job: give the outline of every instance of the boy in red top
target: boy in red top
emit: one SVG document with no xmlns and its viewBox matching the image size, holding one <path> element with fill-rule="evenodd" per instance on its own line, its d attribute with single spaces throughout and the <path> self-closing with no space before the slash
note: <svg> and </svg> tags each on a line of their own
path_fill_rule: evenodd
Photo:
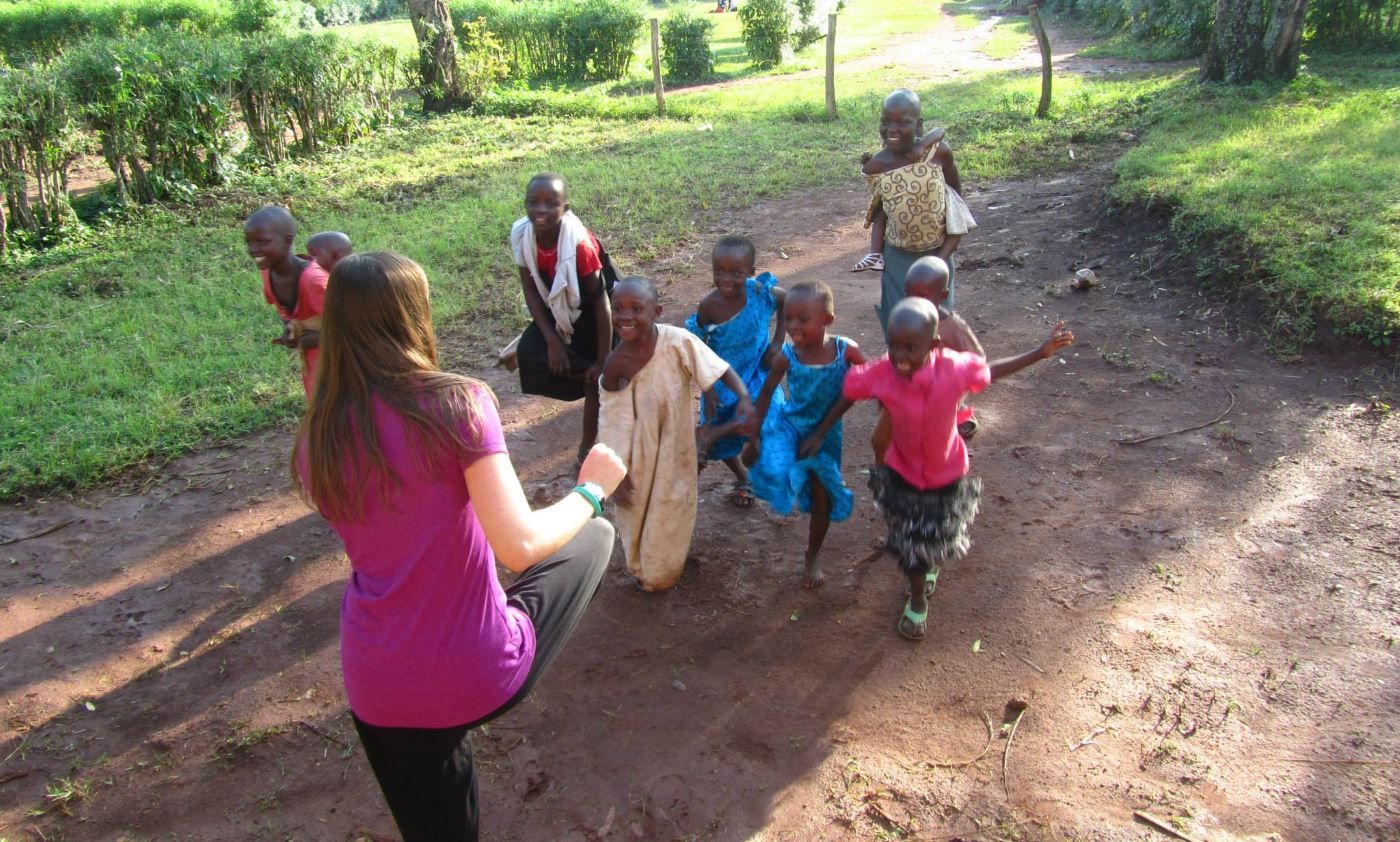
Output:
<svg viewBox="0 0 1400 842">
<path fill-rule="evenodd" d="M 295 254 L 293 246 L 297 225 L 295 220 L 285 208 L 269 205 L 259 209 L 248 218 L 244 225 L 246 249 L 261 274 L 265 300 L 274 306 L 286 325 L 283 334 L 272 342 L 300 350 L 302 358 L 302 379 L 305 392 L 309 400 L 314 387 L 321 315 L 329 274 L 319 264 Z"/>
</svg>

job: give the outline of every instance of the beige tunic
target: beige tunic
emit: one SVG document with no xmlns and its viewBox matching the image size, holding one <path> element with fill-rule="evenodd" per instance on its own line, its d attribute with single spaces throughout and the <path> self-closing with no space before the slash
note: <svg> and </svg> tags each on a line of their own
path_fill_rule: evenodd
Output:
<svg viewBox="0 0 1400 842">
<path fill-rule="evenodd" d="M 616 524 L 622 540 L 628 569 L 645 591 L 661 590 L 674 586 L 682 574 L 695 523 L 697 501 L 696 404 L 691 383 L 708 390 L 730 367 L 700 340 L 681 328 L 660 324 L 654 355 L 630 382 L 617 391 L 601 390 L 599 440 L 614 449 L 626 464 L 633 487 L 632 505 L 616 507 Z"/>
</svg>

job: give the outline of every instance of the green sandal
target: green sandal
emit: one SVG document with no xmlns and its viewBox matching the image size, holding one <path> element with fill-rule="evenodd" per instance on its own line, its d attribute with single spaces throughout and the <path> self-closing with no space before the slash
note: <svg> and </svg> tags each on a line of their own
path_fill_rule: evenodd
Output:
<svg viewBox="0 0 1400 842">
<path fill-rule="evenodd" d="M 925 595 L 927 599 L 932 596 L 935 590 L 940 571 L 937 569 L 932 569 L 926 574 L 925 589 Z"/>
<path fill-rule="evenodd" d="M 903 612 L 897 624 L 897 631 L 903 638 L 914 641 L 920 641 L 926 638 L 928 611 L 916 612 L 911 610 L 910 604 L 907 600 Z"/>
</svg>

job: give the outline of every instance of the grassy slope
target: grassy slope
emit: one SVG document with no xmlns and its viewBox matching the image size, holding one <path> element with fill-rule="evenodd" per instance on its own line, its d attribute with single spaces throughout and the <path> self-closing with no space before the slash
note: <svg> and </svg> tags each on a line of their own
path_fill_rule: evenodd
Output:
<svg viewBox="0 0 1400 842">
<path fill-rule="evenodd" d="M 1217 238 L 1259 262 L 1252 273 L 1266 300 L 1272 304 L 1283 337 L 1306 338 L 1316 316 L 1380 345 L 1400 341 L 1400 55 L 1367 60 L 1313 59 L 1308 74 L 1289 86 L 1237 89 L 1193 88 L 1161 111 L 1161 120 L 1119 164 L 1118 197 L 1138 201 L 1164 201 L 1176 207 L 1179 230 Z M 1215 268 L 1208 260 L 1200 267 L 1203 275 Z"/>
<path fill-rule="evenodd" d="M 351 233 L 360 249 L 400 249 L 425 264 L 433 280 L 438 322 L 479 338 L 494 338 L 523 319 L 503 240 L 529 175 L 543 169 L 561 169 L 574 182 L 574 205 L 627 266 L 657 256 L 689 237 L 714 209 L 746 206 L 761 197 L 854 181 L 856 154 L 872 145 L 879 98 L 908 75 L 887 67 L 841 78 L 841 120 L 822 121 L 823 79 L 773 80 L 759 96 L 736 97 L 726 89 L 675 95 L 668 101 L 683 118 L 602 120 L 596 117 L 493 118 L 458 115 L 410 124 L 339 154 L 246 182 L 237 193 L 182 215 L 154 214 L 142 225 L 123 227 L 0 285 L 0 317 L 5 365 L 0 366 L 0 497 L 34 489 L 96 482 L 145 458 L 169 456 L 208 438 L 220 439 L 294 416 L 302 403 L 293 359 L 267 342 L 279 329 L 241 246 L 241 218 L 262 200 L 286 201 L 310 231 L 332 227 Z M 1058 114 L 1048 122 L 1028 119 L 1038 88 L 1034 78 L 998 76 L 922 89 L 939 121 L 949 126 L 967 179 L 982 181 L 1062 167 L 1064 146 L 1111 138 L 1140 119 L 1150 97 L 1181 83 L 1177 78 L 1065 80 L 1057 91 Z M 644 111 L 644 97 L 620 113 Z"/>
</svg>

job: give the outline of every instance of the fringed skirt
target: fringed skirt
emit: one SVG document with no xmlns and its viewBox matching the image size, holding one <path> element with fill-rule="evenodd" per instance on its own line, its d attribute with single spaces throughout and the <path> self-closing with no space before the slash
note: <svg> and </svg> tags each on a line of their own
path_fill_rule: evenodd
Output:
<svg viewBox="0 0 1400 842">
<path fill-rule="evenodd" d="M 981 489 L 980 479 L 965 476 L 942 488 L 921 490 L 911 485 L 895 472 L 884 466 L 871 471 L 870 486 L 877 507 L 886 520 L 888 529 L 886 548 L 906 574 L 926 573 L 932 569 L 941 569 L 947 561 L 963 559 L 970 546 L 968 531 L 979 509 Z"/>
</svg>

